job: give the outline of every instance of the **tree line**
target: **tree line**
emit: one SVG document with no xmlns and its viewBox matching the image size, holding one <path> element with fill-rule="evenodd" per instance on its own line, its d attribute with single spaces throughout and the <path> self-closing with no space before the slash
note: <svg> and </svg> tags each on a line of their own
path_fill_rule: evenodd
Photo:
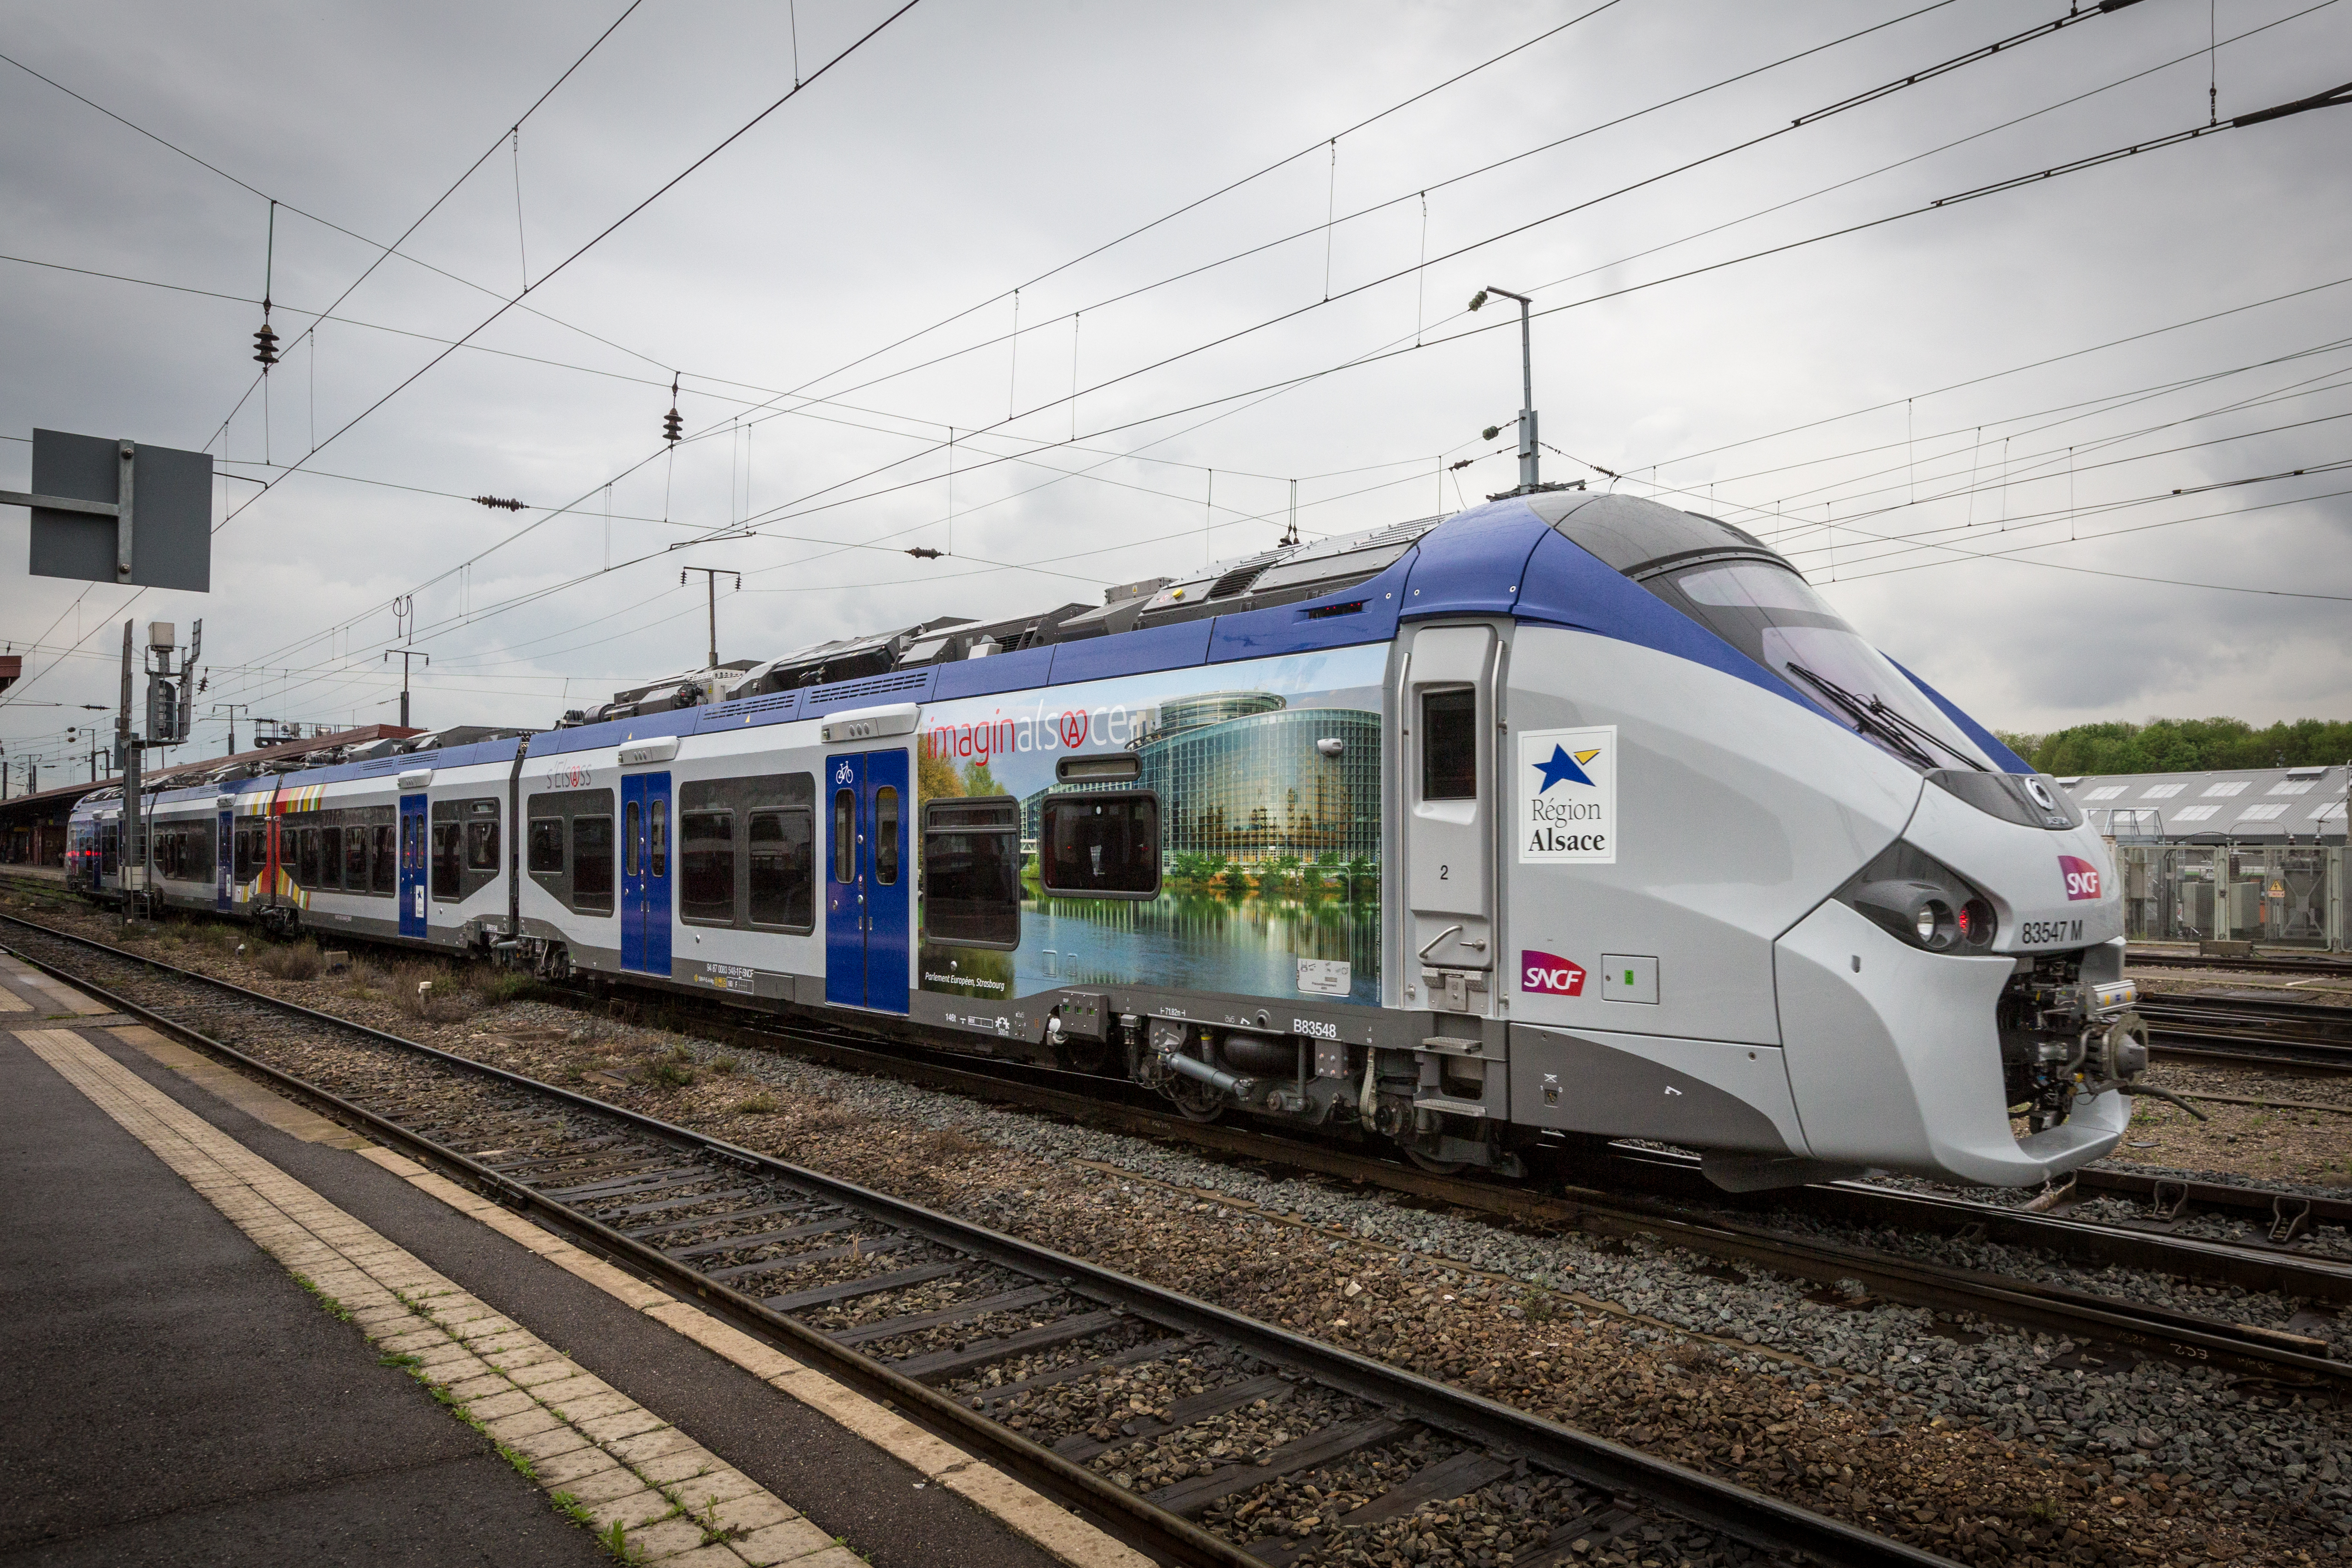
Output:
<svg viewBox="0 0 2352 1568">
<path fill-rule="evenodd" d="M 2309 719 L 2275 722 L 2261 730 L 2242 720 L 2223 717 L 2197 720 L 2158 719 L 2142 725 L 2120 721 L 2081 724 L 2041 734 L 1997 731 L 2001 741 L 2040 772 L 2061 776 L 2179 772 L 2337 764 L 2352 759 L 2352 721 Z"/>
</svg>

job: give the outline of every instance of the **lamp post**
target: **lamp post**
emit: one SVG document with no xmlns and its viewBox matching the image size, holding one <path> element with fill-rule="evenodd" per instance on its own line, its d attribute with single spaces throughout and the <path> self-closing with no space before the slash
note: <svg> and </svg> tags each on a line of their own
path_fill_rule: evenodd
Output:
<svg viewBox="0 0 2352 1568">
<path fill-rule="evenodd" d="M 1523 404 L 1518 417 L 1519 450 L 1519 491 L 1532 491 L 1539 487 L 1537 415 L 1533 406 L 1530 316 L 1531 300 L 1527 296 L 1489 285 L 1474 296 L 1467 306 L 1471 311 L 1479 310 L 1491 294 L 1516 301 L 1519 307 L 1522 345 Z"/>
</svg>

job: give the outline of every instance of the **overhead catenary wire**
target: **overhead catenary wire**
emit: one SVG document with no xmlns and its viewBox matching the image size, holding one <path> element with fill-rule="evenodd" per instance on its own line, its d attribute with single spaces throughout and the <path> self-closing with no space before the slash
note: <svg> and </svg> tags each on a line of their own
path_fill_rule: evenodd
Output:
<svg viewBox="0 0 2352 1568">
<path fill-rule="evenodd" d="M 1076 398 L 1085 389 L 1079 386 L 1074 374 L 1073 395 L 1071 399 L 1072 405 L 1072 431 L 1075 437 L 1076 425 Z M 1073 321 L 1073 339 L 1074 370 L 1076 370 L 1076 357 L 1078 342 L 1079 316 L 1074 314 Z M 2053 30 L 2058 26 L 2068 25 L 2063 20 L 2056 23 L 2044 25 L 2032 30 L 2034 36 L 2039 36 L 2044 32 Z M 1874 95 L 1883 95 L 1883 91 L 1892 91 L 1898 84 L 1888 84 L 1882 89 L 1874 89 Z M 1921 10 L 1931 10 L 1938 7 L 1931 5 Z M 1950 64 L 1937 68 L 1951 68 Z M 1815 115 L 1810 118 L 1819 118 L 1821 111 L 1817 111 Z M 1907 14 L 1915 16 L 1922 12 L 1915 12 Z M 1849 37 L 1855 37 L 1860 35 L 1849 35 Z M 1752 72 L 1741 74 L 1754 74 Z M 1757 68 L 1760 69 L 1768 68 Z M 1879 24 L 1882 26 L 1889 24 Z M 1990 50 L 1984 52 L 1989 53 Z"/>
</svg>

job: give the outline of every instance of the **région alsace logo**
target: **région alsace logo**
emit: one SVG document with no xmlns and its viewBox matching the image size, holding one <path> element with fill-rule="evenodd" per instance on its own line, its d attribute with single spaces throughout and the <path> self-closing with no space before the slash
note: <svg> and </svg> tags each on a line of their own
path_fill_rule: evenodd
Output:
<svg viewBox="0 0 2352 1568">
<path fill-rule="evenodd" d="M 1616 782 L 1617 730 L 1612 726 L 1523 731 L 1517 736 L 1517 858 L 1520 863 L 1614 863 L 1617 858 Z"/>
<path fill-rule="evenodd" d="M 1534 950 L 1522 950 L 1521 989 L 1526 992 L 1580 996 L 1587 973 L 1573 962 L 1551 953 Z"/>
<path fill-rule="evenodd" d="M 2100 869 L 2091 863 L 2076 857 L 2062 856 L 2058 858 L 2069 902 L 2099 899 L 2102 891 L 2102 879 Z"/>
</svg>

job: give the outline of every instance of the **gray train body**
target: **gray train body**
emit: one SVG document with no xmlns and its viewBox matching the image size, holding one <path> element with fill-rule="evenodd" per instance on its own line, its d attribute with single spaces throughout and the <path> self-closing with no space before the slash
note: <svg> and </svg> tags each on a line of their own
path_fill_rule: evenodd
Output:
<svg viewBox="0 0 2352 1568">
<path fill-rule="evenodd" d="M 158 869 L 145 897 L 320 935 L 349 934 L 848 1022 L 983 1055 L 1054 1060 L 1153 1085 L 1187 1111 L 1361 1130 L 1432 1165 L 1519 1170 L 1529 1146 L 1597 1133 L 1696 1147 L 1723 1185 L 1754 1188 L 1876 1167 L 1983 1184 L 2036 1184 L 2114 1147 L 2147 1047 L 2122 972 L 2121 909 L 2104 844 L 2061 794 L 1928 686 L 1870 647 L 1771 550 L 1730 525 L 1641 500 L 1562 490 L 1506 499 L 1454 517 L 1276 551 L 1115 600 L 990 626 L 939 622 L 760 665 L 713 703 L 687 688 L 540 734 L 150 795 Z M 81 886 L 120 895 L 119 796 L 78 812 L 70 863 Z"/>
</svg>

